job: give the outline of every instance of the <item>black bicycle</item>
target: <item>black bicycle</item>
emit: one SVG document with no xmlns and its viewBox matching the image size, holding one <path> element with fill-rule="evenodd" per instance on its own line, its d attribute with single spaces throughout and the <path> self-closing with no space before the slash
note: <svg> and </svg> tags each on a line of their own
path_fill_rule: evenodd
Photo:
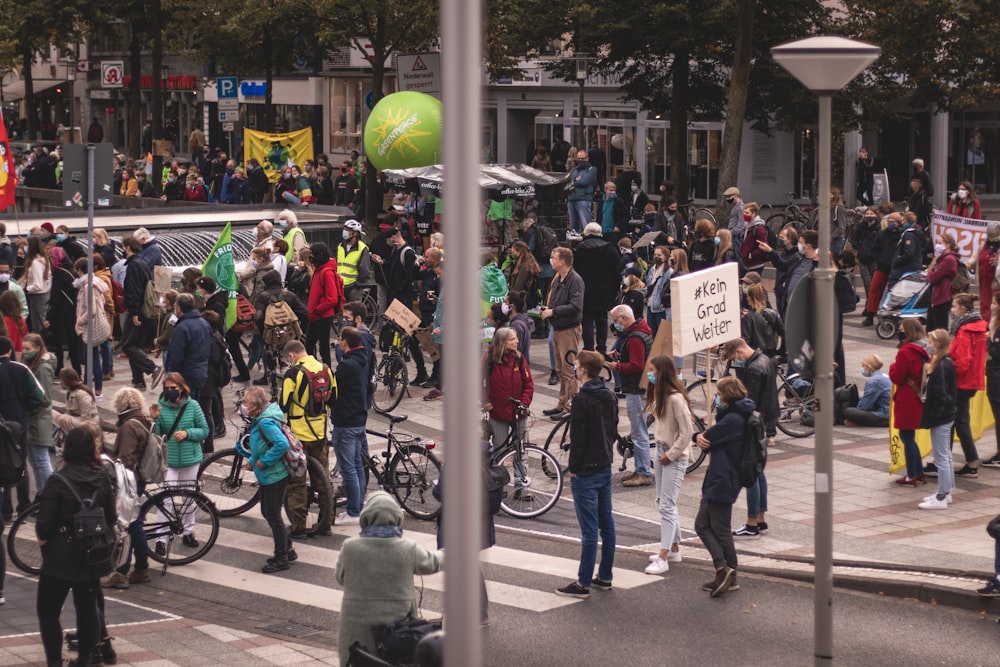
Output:
<svg viewBox="0 0 1000 667">
<path fill-rule="evenodd" d="M 372 397 L 374 410 L 381 414 L 387 414 L 398 406 L 407 390 L 408 382 L 408 373 L 406 364 L 410 359 L 409 337 L 402 328 L 390 321 L 386 321 L 381 328 L 379 340 L 379 348 L 384 354 L 376 368 L 373 378 L 374 388 Z"/>
</svg>

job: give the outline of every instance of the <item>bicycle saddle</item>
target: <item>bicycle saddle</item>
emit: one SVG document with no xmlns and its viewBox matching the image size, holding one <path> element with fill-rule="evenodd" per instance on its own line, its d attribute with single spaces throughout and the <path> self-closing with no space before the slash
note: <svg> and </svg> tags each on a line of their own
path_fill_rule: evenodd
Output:
<svg viewBox="0 0 1000 667">
<path fill-rule="evenodd" d="M 385 415 L 392 424 L 396 424 L 404 422 L 408 419 L 408 415 L 397 416 L 390 414 Z"/>
</svg>

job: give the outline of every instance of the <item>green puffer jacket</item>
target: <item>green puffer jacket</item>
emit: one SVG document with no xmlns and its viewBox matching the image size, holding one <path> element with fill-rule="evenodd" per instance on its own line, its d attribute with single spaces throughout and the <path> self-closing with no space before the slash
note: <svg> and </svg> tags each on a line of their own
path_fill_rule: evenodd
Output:
<svg viewBox="0 0 1000 667">
<path fill-rule="evenodd" d="M 29 443 L 33 445 L 51 448 L 52 444 L 53 421 L 51 404 L 29 412 Z M 56 365 L 55 357 L 50 353 L 46 353 L 39 365 L 33 372 L 41 385 L 46 398 L 51 399 Z"/>
<path fill-rule="evenodd" d="M 173 424 L 182 406 L 188 405 L 173 432 L 186 431 L 188 436 L 179 443 L 172 434 L 167 440 L 167 466 L 171 468 L 182 468 L 199 464 L 203 459 L 201 443 L 209 434 L 207 422 L 198 402 L 188 398 L 181 402 L 176 408 L 170 405 L 161 395 L 158 401 L 161 413 L 156 421 L 155 432 L 164 437 Z"/>
</svg>

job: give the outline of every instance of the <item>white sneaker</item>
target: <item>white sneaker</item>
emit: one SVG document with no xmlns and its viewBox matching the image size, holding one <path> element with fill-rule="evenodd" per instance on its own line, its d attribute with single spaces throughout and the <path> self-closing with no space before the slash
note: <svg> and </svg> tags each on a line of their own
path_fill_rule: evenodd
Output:
<svg viewBox="0 0 1000 667">
<path fill-rule="evenodd" d="M 946 499 L 940 500 L 935 496 L 930 499 L 925 500 L 918 505 L 918 509 L 939 510 L 947 509 L 948 503 Z"/>
<path fill-rule="evenodd" d="M 678 549 L 678 551 L 669 551 L 668 554 L 667 561 L 674 563 L 682 562 L 683 558 L 681 553 Z"/>
<path fill-rule="evenodd" d="M 937 496 L 936 494 L 932 494 L 922 499 L 925 502 L 932 500 L 936 500 Z M 953 503 L 953 499 L 950 491 L 946 496 L 945 500 L 949 505 Z"/>
<path fill-rule="evenodd" d="M 645 573 L 653 575 L 658 575 L 666 573 L 669 569 L 669 565 L 668 561 L 661 559 L 657 555 L 656 559 L 645 568 Z"/>
<path fill-rule="evenodd" d="M 349 515 L 346 511 L 337 515 L 335 522 L 335 525 L 359 525 L 360 518 Z"/>
</svg>

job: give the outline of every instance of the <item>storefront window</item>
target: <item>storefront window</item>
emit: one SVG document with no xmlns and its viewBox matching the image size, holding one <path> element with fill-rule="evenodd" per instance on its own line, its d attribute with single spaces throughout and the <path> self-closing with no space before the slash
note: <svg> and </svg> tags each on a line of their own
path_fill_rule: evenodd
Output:
<svg viewBox="0 0 1000 667">
<path fill-rule="evenodd" d="M 361 150 L 362 124 L 362 111 L 361 106 L 364 102 L 366 80 L 353 78 L 335 78 L 331 80 L 330 131 L 329 143 L 331 152 L 348 153 L 353 150 Z"/>
<path fill-rule="evenodd" d="M 688 132 L 688 159 L 690 174 L 690 183 L 692 191 L 692 199 L 711 199 L 718 190 L 719 160 L 721 145 L 721 130 L 694 128 Z"/>
<path fill-rule="evenodd" d="M 659 184 L 666 180 L 671 180 L 669 132 L 667 126 L 647 127 L 646 150 L 646 165 L 644 177 L 644 188 L 649 193 L 657 193 Z"/>
<path fill-rule="evenodd" d="M 968 181 L 974 184 L 977 194 L 991 194 L 1000 192 L 1000 125 L 995 120 L 965 125 L 963 134 L 961 126 L 955 130 L 953 140 L 957 155 L 961 160 L 961 171 L 956 175 L 954 157 L 949 172 L 949 190 L 953 189 L 959 181 Z"/>
</svg>

